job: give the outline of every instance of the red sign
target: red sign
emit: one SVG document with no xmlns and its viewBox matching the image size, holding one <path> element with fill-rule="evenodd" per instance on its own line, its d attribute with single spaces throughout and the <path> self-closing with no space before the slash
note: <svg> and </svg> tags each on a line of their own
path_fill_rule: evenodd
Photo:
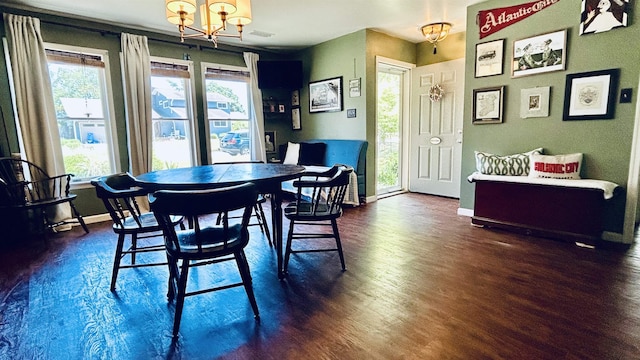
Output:
<svg viewBox="0 0 640 360">
<path fill-rule="evenodd" d="M 530 16 L 545 9 L 550 6 L 560 1 L 561 0 L 540 0 L 524 4 L 507 7 L 479 11 L 478 15 L 480 35 L 480 39 L 494 33 Z"/>
</svg>

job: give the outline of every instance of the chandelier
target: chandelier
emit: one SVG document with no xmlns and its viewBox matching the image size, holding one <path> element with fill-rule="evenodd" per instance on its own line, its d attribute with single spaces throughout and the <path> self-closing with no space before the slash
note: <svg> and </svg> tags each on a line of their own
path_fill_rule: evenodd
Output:
<svg viewBox="0 0 640 360">
<path fill-rule="evenodd" d="M 242 35 L 243 27 L 252 22 L 251 9 L 251 0 L 206 0 L 199 7 L 201 28 L 193 27 L 197 5 L 196 0 L 166 0 L 166 17 L 169 22 L 178 26 L 181 42 L 186 38 L 204 37 L 209 41 L 213 42 L 216 49 L 218 37 L 225 37 L 238 38 L 242 41 Z M 236 26 L 238 34 L 232 34 L 224 33 L 227 29 L 227 24 L 232 24 Z M 187 29 L 196 33 L 185 34 Z"/>
<path fill-rule="evenodd" d="M 433 54 L 437 54 L 437 48 L 436 50 L 437 43 L 445 39 L 448 35 L 452 25 L 451 23 L 443 22 L 439 22 L 437 23 L 433 23 L 422 26 L 421 30 L 427 41 L 428 41 L 434 45 L 434 49 Z"/>
</svg>

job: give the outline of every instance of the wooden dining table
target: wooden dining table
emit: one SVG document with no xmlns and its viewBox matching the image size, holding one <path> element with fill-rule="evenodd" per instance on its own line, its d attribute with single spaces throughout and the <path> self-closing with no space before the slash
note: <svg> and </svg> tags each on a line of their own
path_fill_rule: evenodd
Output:
<svg viewBox="0 0 640 360">
<path fill-rule="evenodd" d="M 231 186 L 251 182 L 255 184 L 261 194 L 270 194 L 272 213 L 272 226 L 277 257 L 277 272 L 279 280 L 284 278 L 283 267 L 283 245 L 282 182 L 300 177 L 306 168 L 301 166 L 270 163 L 233 163 L 231 164 L 218 164 L 160 170 L 138 175 L 136 179 L 139 186 L 151 191 L 164 190 L 191 190 L 206 189 Z"/>
</svg>

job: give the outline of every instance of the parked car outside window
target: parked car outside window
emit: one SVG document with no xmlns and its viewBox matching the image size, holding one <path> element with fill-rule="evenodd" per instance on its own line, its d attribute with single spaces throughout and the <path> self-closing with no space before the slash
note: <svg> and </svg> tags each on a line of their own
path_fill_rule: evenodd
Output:
<svg viewBox="0 0 640 360">
<path fill-rule="evenodd" d="M 229 132 L 225 135 L 224 135 L 220 141 L 220 150 L 229 154 L 233 155 L 237 155 L 239 154 L 244 155 L 249 154 L 249 137 L 247 131 L 232 131 L 234 132 Z"/>
</svg>

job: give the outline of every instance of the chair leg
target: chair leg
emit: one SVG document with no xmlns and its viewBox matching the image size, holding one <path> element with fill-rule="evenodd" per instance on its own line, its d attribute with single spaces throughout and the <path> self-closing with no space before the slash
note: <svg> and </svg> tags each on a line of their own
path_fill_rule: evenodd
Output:
<svg viewBox="0 0 640 360">
<path fill-rule="evenodd" d="M 132 234 L 131 243 L 132 243 L 131 250 L 132 251 L 130 255 L 131 255 L 131 263 L 132 265 L 135 264 L 136 260 L 137 241 L 137 234 L 135 233 Z"/>
<path fill-rule="evenodd" d="M 338 251 L 341 263 L 342 269 L 343 271 L 346 270 L 343 252 L 340 237 L 336 219 L 332 219 L 331 222 L 333 230 L 334 235 L 336 240 L 336 244 Z"/>
<path fill-rule="evenodd" d="M 262 205 L 258 202 L 255 207 L 256 215 L 257 215 L 259 224 L 262 231 L 264 233 L 268 240 L 269 246 L 272 246 L 272 242 L 270 233 L 269 229 L 263 209 Z"/>
<path fill-rule="evenodd" d="M 89 230 L 83 218 L 78 211 L 73 203 L 74 202 L 69 202 L 71 208 L 74 215 L 74 216 L 80 224 L 85 232 L 85 233 L 89 233 Z"/>
<path fill-rule="evenodd" d="M 292 249 L 292 239 L 294 227 L 294 220 L 290 220 L 290 224 L 287 239 L 286 249 L 285 252 L 284 263 L 283 268 L 284 266 L 284 272 L 287 273 L 288 269 L 288 264 L 290 256 Z"/>
<path fill-rule="evenodd" d="M 112 292 L 115 291 L 115 287 L 121 260 L 122 256 L 123 249 L 125 237 L 125 234 L 119 234 L 116 249 L 113 268 L 112 272 L 112 276 L 110 289 Z"/>
<path fill-rule="evenodd" d="M 173 329 L 173 335 L 174 337 L 178 335 L 181 319 L 185 297 L 189 267 L 190 260 L 183 259 L 182 262 L 179 281 L 178 287 L 178 291 L 175 310 L 174 324 Z"/>
<path fill-rule="evenodd" d="M 243 250 L 241 250 L 235 254 L 235 257 L 244 286 L 251 305 L 256 319 L 259 319 L 259 312 L 256 300 L 254 294 L 252 284 L 252 279 L 250 273 L 249 265 Z"/>
<path fill-rule="evenodd" d="M 168 286 L 168 290 L 167 297 L 169 302 L 173 301 L 175 297 L 177 292 L 179 275 L 179 270 L 177 262 L 177 259 L 173 257 L 167 253 L 167 260 L 169 273 Z"/>
</svg>

